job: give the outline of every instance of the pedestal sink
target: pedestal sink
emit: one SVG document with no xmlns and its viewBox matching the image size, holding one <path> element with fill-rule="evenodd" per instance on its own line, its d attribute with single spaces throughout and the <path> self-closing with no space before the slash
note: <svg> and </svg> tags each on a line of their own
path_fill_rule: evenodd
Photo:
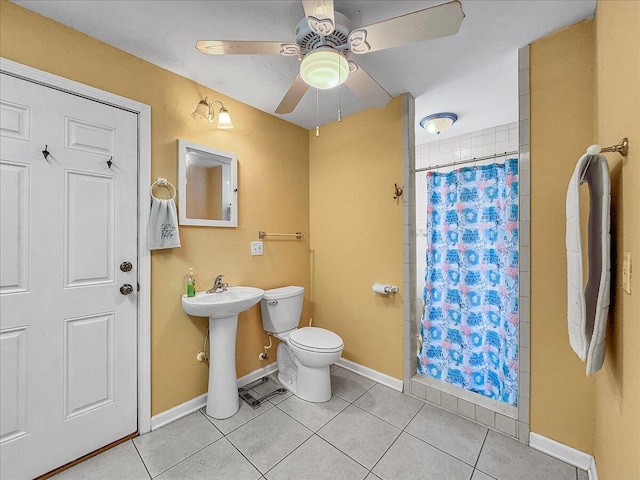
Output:
<svg viewBox="0 0 640 480">
<path fill-rule="evenodd" d="M 195 297 L 182 296 L 182 307 L 186 314 L 209 318 L 210 358 L 209 363 L 209 379 L 206 411 L 207 415 L 217 419 L 224 419 L 232 416 L 239 410 L 239 401 L 237 385 L 235 356 L 238 313 L 248 309 L 260 301 L 264 294 L 262 289 L 251 287 L 236 286 L 230 287 L 225 291 L 216 293 L 197 292 Z"/>
</svg>

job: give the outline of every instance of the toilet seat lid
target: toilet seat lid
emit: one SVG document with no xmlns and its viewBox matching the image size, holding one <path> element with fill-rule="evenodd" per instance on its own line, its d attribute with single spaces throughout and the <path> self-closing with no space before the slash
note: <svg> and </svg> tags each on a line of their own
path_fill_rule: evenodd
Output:
<svg viewBox="0 0 640 480">
<path fill-rule="evenodd" d="M 289 334 L 288 341 L 292 345 L 305 350 L 332 352 L 338 351 L 345 346 L 340 336 L 331 331 L 322 328 L 314 327 L 304 327 L 293 331 Z"/>
</svg>

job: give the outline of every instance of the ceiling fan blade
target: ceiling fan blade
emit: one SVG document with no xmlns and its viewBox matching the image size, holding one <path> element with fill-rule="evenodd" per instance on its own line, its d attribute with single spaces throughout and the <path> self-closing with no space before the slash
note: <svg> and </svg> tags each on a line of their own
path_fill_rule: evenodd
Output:
<svg viewBox="0 0 640 480">
<path fill-rule="evenodd" d="M 456 0 L 451 2 L 390 19 L 354 30 L 349 34 L 349 43 L 351 52 L 361 54 L 440 37 L 457 33 L 465 16 L 460 1 Z"/>
<path fill-rule="evenodd" d="M 333 0 L 302 0 L 303 5 L 308 24 L 311 30 L 316 34 L 325 36 L 331 34 L 335 28 L 334 9 Z"/>
<path fill-rule="evenodd" d="M 215 40 L 201 40 L 196 43 L 196 48 L 203 53 L 208 54 L 288 54 L 283 52 L 290 44 L 286 42 L 258 41 L 237 41 Z"/>
<path fill-rule="evenodd" d="M 309 88 L 309 85 L 298 75 L 293 82 L 291 86 L 276 109 L 274 113 L 283 114 L 291 113 L 293 111 Z"/>
<path fill-rule="evenodd" d="M 353 61 L 349 61 L 350 71 L 344 83 L 355 93 L 371 107 L 378 108 L 385 106 L 392 98 L 390 94 L 360 66 Z"/>
</svg>

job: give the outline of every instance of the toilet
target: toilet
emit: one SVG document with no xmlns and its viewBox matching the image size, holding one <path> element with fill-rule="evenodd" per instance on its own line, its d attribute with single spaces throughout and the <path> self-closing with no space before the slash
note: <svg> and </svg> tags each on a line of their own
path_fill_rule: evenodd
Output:
<svg viewBox="0 0 640 480">
<path fill-rule="evenodd" d="M 329 366 L 339 359 L 345 345 L 339 335 L 326 329 L 314 327 L 298 328 L 303 302 L 304 288 L 299 286 L 287 286 L 265 291 L 261 304 L 263 328 L 280 340 L 277 350 L 278 379 L 282 386 L 301 399 L 312 402 L 326 402 L 332 398 Z"/>
</svg>

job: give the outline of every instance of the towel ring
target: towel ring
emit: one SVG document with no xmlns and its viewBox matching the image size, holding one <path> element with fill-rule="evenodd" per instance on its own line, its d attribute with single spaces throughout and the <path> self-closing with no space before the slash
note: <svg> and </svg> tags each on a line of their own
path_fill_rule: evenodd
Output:
<svg viewBox="0 0 640 480">
<path fill-rule="evenodd" d="M 164 178 L 159 177 L 156 181 L 151 184 L 149 192 L 151 196 L 152 197 L 157 199 L 158 198 L 153 195 L 153 187 L 157 185 L 160 186 L 168 188 L 169 190 L 173 189 L 173 194 L 171 200 L 174 200 L 176 196 L 176 189 L 174 185 L 166 179 Z"/>
</svg>

